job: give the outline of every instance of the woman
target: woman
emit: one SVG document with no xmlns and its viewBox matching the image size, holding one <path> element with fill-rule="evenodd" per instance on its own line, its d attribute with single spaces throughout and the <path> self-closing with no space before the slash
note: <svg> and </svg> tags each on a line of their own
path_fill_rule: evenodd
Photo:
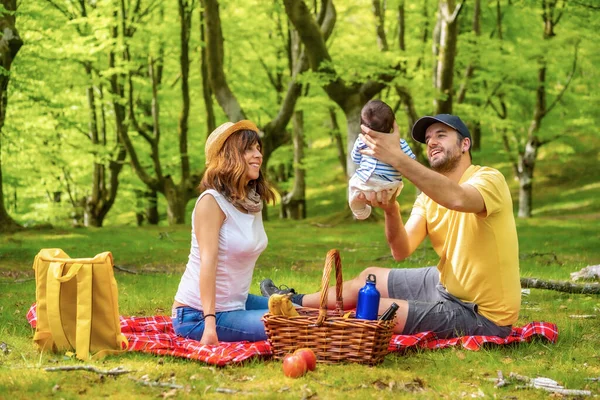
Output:
<svg viewBox="0 0 600 400">
<path fill-rule="evenodd" d="M 201 192 L 192 214 L 192 238 L 189 259 L 175 298 L 172 315 L 174 329 L 177 335 L 201 341 L 202 344 L 215 345 L 221 342 L 266 340 L 265 328 L 261 318 L 268 310 L 268 298 L 249 294 L 255 262 L 267 245 L 268 240 L 262 222 L 262 210 L 263 200 L 274 201 L 274 195 L 260 171 L 263 159 L 261 143 L 256 125 L 246 120 L 235 123 L 227 122 L 213 131 L 207 140 L 205 150 L 207 167 L 200 185 Z"/>
</svg>

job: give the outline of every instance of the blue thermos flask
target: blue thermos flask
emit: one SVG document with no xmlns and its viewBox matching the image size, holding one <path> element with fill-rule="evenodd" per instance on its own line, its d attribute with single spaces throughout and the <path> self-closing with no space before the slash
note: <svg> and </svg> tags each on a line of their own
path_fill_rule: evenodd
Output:
<svg viewBox="0 0 600 400">
<path fill-rule="evenodd" d="M 373 274 L 369 274 L 367 278 L 365 286 L 359 290 L 356 313 L 356 318 L 362 319 L 373 320 L 377 320 L 380 298 L 380 294 L 376 287 L 376 276 Z"/>
</svg>

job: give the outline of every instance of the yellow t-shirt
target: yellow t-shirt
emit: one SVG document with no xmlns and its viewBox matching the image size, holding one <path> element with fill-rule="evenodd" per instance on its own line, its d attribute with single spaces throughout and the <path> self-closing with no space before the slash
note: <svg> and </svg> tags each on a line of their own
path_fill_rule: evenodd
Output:
<svg viewBox="0 0 600 400">
<path fill-rule="evenodd" d="M 504 177 L 500 172 L 492 168 L 471 165 L 462 176 L 459 184 L 466 183 L 476 188 L 484 199 L 486 211 L 479 214 L 452 211 L 436 203 L 423 193 L 419 195 L 413 207 L 412 214 L 425 217 L 427 233 L 435 251 L 441 257 L 437 267 L 440 273 L 440 282 L 450 293 L 463 301 L 477 304 L 479 313 L 500 326 L 512 325 L 518 320 L 521 296 L 517 235 L 510 192 Z"/>
</svg>

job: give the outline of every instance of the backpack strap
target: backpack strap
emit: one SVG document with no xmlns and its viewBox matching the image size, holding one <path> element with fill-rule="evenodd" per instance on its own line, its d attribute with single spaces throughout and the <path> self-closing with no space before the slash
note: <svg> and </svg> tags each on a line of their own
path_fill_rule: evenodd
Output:
<svg viewBox="0 0 600 400">
<path fill-rule="evenodd" d="M 75 345 L 70 343 L 64 331 L 60 309 L 60 301 L 61 283 L 66 282 L 76 276 L 83 264 L 72 264 L 67 273 L 63 276 L 64 269 L 66 262 L 50 262 L 47 275 L 47 309 L 50 331 L 57 349 L 60 350 L 67 350 L 74 349 Z"/>
<path fill-rule="evenodd" d="M 47 267 L 40 253 L 34 259 L 33 267 L 36 277 L 36 298 L 37 316 L 38 318 L 34 335 L 33 340 L 42 351 L 53 351 L 54 343 L 48 323 L 47 312 L 46 278 L 47 276 Z"/>
<path fill-rule="evenodd" d="M 90 355 L 91 329 L 92 317 L 92 283 L 93 269 L 91 264 L 84 264 L 79 270 L 77 274 L 77 312 L 76 335 L 76 355 L 79 360 L 87 360 Z"/>
</svg>

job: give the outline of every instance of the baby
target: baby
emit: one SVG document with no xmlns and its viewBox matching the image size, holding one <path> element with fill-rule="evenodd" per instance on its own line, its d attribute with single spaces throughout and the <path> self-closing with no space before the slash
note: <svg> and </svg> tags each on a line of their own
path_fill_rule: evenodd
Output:
<svg viewBox="0 0 600 400">
<path fill-rule="evenodd" d="M 402 175 L 390 165 L 382 162 L 371 156 L 364 155 L 359 152 L 368 147 L 357 137 L 352 152 L 352 160 L 359 166 L 349 181 L 349 205 L 355 217 L 360 220 L 368 218 L 371 212 L 371 206 L 366 202 L 374 193 L 379 203 L 385 198 L 389 199 L 394 195 L 398 196 L 403 187 Z M 395 117 L 393 111 L 387 104 L 379 100 L 370 100 L 361 111 L 361 124 L 379 132 L 392 133 Z M 401 149 L 409 156 L 415 160 L 415 156 L 404 139 L 400 139 Z M 364 198 L 359 198 L 360 193 L 364 193 Z"/>
</svg>

